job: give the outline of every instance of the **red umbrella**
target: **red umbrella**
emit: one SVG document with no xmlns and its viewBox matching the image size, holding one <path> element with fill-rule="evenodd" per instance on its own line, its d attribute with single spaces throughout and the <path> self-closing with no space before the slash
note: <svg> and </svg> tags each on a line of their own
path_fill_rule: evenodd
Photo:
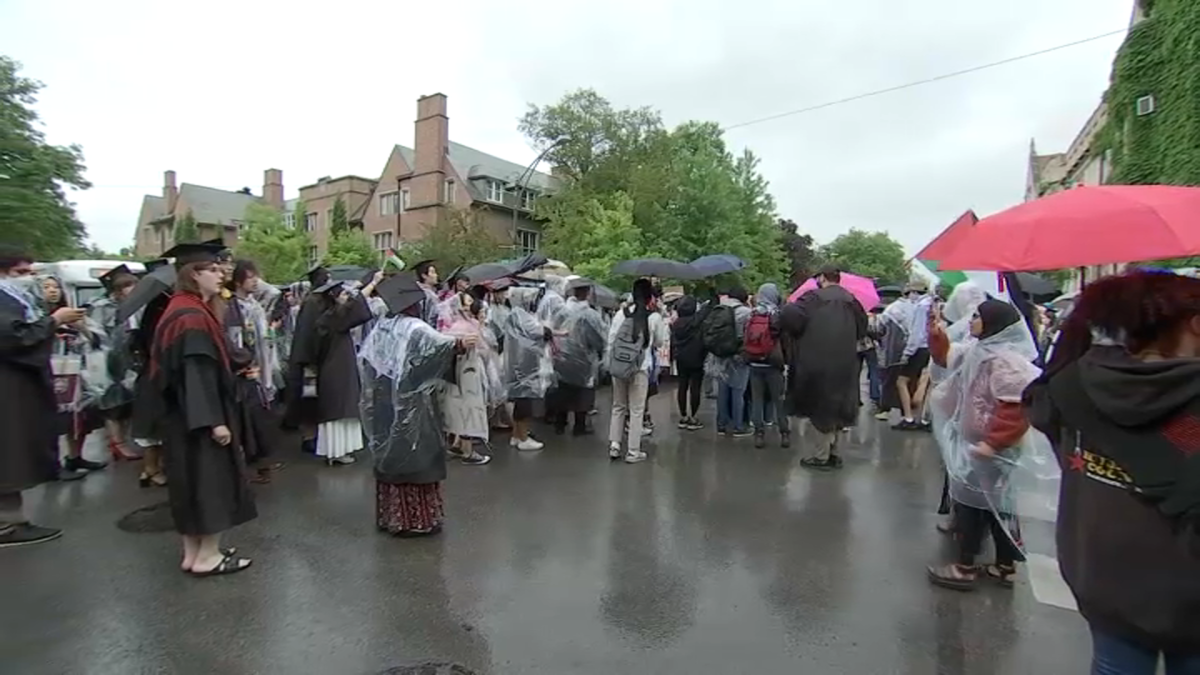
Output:
<svg viewBox="0 0 1200 675">
<path fill-rule="evenodd" d="M 1101 186 L 1073 188 L 1017 206 L 981 220 L 939 262 L 939 270 L 987 270 L 1010 271 L 1048 270 L 1189 256 L 1200 254 L 1200 188 L 1165 186 Z"/>
</svg>

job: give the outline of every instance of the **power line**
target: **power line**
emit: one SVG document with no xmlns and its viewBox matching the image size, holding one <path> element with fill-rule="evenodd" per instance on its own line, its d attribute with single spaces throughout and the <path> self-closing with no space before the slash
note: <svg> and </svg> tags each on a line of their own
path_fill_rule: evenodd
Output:
<svg viewBox="0 0 1200 675">
<path fill-rule="evenodd" d="M 1025 54 L 924 79 L 856 95 L 841 99 L 730 125 L 723 127 L 726 131 L 823 109 L 885 94 L 960 76 L 1082 45 L 1127 32 L 1127 27 L 1118 30 Z"/>
</svg>

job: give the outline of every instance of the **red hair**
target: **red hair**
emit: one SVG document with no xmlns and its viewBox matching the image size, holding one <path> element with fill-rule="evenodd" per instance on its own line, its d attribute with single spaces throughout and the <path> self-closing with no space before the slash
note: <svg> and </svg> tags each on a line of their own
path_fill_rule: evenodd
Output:
<svg viewBox="0 0 1200 675">
<path fill-rule="evenodd" d="M 1200 279 L 1154 271 L 1141 270 L 1103 278 L 1087 286 L 1077 299 L 1075 306 L 1066 320 L 1048 369 L 1054 371 L 1082 355 L 1091 345 L 1092 332 L 1096 331 L 1120 340 L 1131 353 L 1137 353 L 1156 346 L 1169 354 L 1178 339 L 1178 330 L 1189 320 L 1200 315 Z"/>
</svg>

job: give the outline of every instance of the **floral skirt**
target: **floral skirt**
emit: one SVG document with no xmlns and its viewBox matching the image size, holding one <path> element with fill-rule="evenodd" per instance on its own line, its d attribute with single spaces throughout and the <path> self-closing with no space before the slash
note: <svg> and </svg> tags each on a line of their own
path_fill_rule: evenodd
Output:
<svg viewBox="0 0 1200 675">
<path fill-rule="evenodd" d="M 392 534 L 426 533 L 442 526 L 444 519 L 443 502 L 440 483 L 420 484 L 390 484 L 377 481 L 377 528 Z"/>
</svg>

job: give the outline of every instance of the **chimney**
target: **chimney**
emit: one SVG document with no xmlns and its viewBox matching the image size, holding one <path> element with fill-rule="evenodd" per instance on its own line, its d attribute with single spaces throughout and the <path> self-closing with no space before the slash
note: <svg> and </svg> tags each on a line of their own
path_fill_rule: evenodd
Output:
<svg viewBox="0 0 1200 675">
<path fill-rule="evenodd" d="M 277 209 L 282 209 L 284 205 L 282 171 L 278 169 L 268 169 L 264 171 L 263 188 L 263 199 L 265 203 Z"/>
<path fill-rule="evenodd" d="M 166 214 L 173 214 L 178 200 L 178 191 L 176 183 L 176 173 L 172 170 L 164 171 L 163 198 L 166 202 Z"/>
<path fill-rule="evenodd" d="M 438 93 L 418 99 L 418 115 L 415 123 L 414 144 L 414 164 L 411 182 L 410 209 L 419 209 L 439 204 L 446 174 L 445 167 L 449 148 L 448 133 L 447 98 L 444 94 Z"/>
</svg>

